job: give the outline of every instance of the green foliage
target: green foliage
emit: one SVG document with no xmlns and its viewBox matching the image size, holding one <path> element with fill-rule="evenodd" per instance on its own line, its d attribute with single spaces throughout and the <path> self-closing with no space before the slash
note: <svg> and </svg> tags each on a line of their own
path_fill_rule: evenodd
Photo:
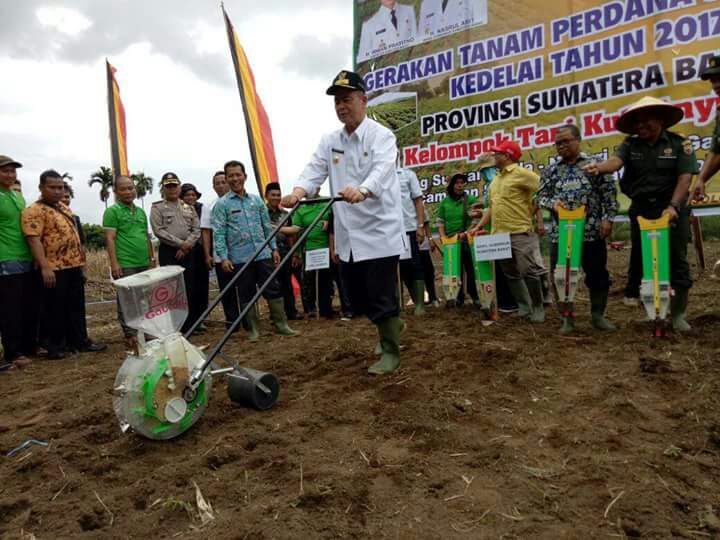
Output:
<svg viewBox="0 0 720 540">
<path fill-rule="evenodd" d="M 153 184 L 154 180 L 153 178 L 144 174 L 145 173 L 141 171 L 131 175 L 131 177 L 135 185 L 136 190 L 138 198 L 140 198 L 143 207 L 144 209 L 144 200 L 145 196 L 152 193 L 154 188 Z"/>
<path fill-rule="evenodd" d="M 114 180 L 113 170 L 109 167 L 101 166 L 98 170 L 92 173 L 90 179 L 88 180 L 88 184 L 91 188 L 96 184 L 100 185 L 100 198 L 107 209 L 107 202 L 111 194 Z"/>
<path fill-rule="evenodd" d="M 93 251 L 105 249 L 105 242 L 104 231 L 101 225 L 84 223 L 82 226 L 85 238 L 85 245 L 87 249 Z"/>
<path fill-rule="evenodd" d="M 416 101 L 413 97 L 399 101 L 386 103 L 368 108 L 368 115 L 372 118 L 394 131 L 416 120 L 417 116 Z"/>
</svg>

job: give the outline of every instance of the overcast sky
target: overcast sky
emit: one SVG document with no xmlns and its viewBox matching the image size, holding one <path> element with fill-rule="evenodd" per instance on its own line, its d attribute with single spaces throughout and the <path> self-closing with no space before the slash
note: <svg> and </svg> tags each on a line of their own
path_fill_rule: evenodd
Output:
<svg viewBox="0 0 720 540">
<path fill-rule="evenodd" d="M 49 167 L 72 174 L 76 196 L 72 207 L 85 223 L 100 223 L 104 206 L 100 201 L 97 187 L 91 190 L 87 184 L 90 173 L 102 165 L 110 165 L 106 98 L 105 57 L 115 66 L 127 117 L 128 159 L 131 172 L 142 171 L 159 181 L 163 171 L 174 170 L 182 180 L 196 183 L 206 201 L 212 200 L 211 175 L 228 159 L 240 159 L 248 167 L 250 191 L 255 191 L 242 111 L 219 3 L 211 0 L 0 0 L 0 17 L 4 22 L 0 38 L 0 70 L 2 77 L 0 96 L 0 154 L 7 154 L 25 165 L 18 170 L 26 199 L 35 200 L 39 173 Z M 290 188 L 324 132 L 339 127 L 330 98 L 323 93 L 338 70 L 351 67 L 352 31 L 352 2 L 348 0 L 305 2 L 298 0 L 225 0 L 225 5 L 253 69 L 258 90 L 271 120 L 282 187 Z M 157 188 L 144 205 L 160 197 Z"/>
</svg>

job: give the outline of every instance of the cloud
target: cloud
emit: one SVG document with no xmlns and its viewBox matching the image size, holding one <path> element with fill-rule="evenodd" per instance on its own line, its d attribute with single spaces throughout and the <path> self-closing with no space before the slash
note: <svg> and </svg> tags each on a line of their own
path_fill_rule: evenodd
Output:
<svg viewBox="0 0 720 540">
<path fill-rule="evenodd" d="M 5 76 L 0 105 L 0 152 L 25 163 L 20 175 L 27 200 L 36 199 L 38 174 L 49 167 L 75 176 L 73 209 L 88 223 L 99 223 L 104 209 L 97 192 L 86 185 L 91 172 L 110 161 L 108 137 L 104 57 L 115 65 L 127 116 L 129 166 L 133 172 L 142 171 L 158 180 L 164 171 L 173 170 L 184 180 L 194 182 L 210 202 L 212 173 L 230 158 L 246 162 L 250 176 L 249 190 L 255 190 L 242 109 L 234 79 L 226 35 L 217 0 L 117 0 L 101 2 L 94 0 L 0 0 L 6 27 L 0 34 L 0 70 Z M 334 75 L 350 63 L 352 4 L 346 0 L 326 0 L 312 4 L 291 0 L 256 2 L 248 0 L 225 0 L 225 5 L 252 66 L 256 83 L 272 124 L 280 179 L 283 189 L 290 189 L 314 150 L 322 134 L 339 126 L 332 103 L 324 91 Z M 296 68 L 290 69 L 283 64 L 289 57 Z M 306 36 L 321 35 L 324 42 Z M 49 11 L 37 13 L 42 7 L 55 8 Z M 145 203 L 158 198 L 156 191 Z"/>
<path fill-rule="evenodd" d="M 300 35 L 293 38 L 292 45 L 288 54 L 282 62 L 281 66 L 291 72 L 303 77 L 328 79 L 329 74 L 350 68 L 352 64 L 347 38 L 336 37 L 324 42 L 314 35 Z"/>
<path fill-rule="evenodd" d="M 222 51 L 198 46 L 197 28 L 202 27 L 205 33 L 212 31 L 218 40 L 227 40 L 219 6 L 216 1 L 202 0 L 185 1 L 169 0 L 100 2 L 96 0 L 64 0 L 61 6 L 48 6 L 45 0 L 24 0 L 15 2 L 3 2 L 3 20 L 8 22 L 0 35 L 0 55 L 16 59 L 51 60 L 75 63 L 91 63 L 101 58 L 118 55 L 134 44 L 149 43 L 154 52 L 166 55 L 189 68 L 202 79 L 223 86 L 232 84 L 231 72 L 227 67 L 227 48 Z M 225 6 L 238 31 L 250 18 L 264 16 L 281 17 L 285 14 L 298 11 L 298 0 L 275 0 L 271 2 L 258 2 L 243 0 L 228 0 Z M 328 12 L 337 12 L 345 7 L 346 0 L 324 0 L 322 10 Z"/>
</svg>

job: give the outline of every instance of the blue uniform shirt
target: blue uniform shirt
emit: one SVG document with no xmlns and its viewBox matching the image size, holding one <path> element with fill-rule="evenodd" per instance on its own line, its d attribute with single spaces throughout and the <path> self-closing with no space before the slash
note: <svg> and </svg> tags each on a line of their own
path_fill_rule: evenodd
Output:
<svg viewBox="0 0 720 540">
<path fill-rule="evenodd" d="M 247 193 L 241 196 L 232 191 L 225 195 L 215 203 L 212 213 L 212 226 L 214 234 L 214 246 L 217 257 L 221 260 L 229 260 L 235 264 L 243 263 L 249 260 L 271 234 L 273 230 L 266 205 L 260 197 Z M 256 260 L 269 259 L 276 248 L 275 238 L 262 252 Z"/>
</svg>

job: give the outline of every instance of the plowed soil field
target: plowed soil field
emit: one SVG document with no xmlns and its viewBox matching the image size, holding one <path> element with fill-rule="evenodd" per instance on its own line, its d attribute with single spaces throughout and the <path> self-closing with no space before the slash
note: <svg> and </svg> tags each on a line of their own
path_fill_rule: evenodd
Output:
<svg viewBox="0 0 720 540">
<path fill-rule="evenodd" d="M 227 344 L 226 353 L 243 365 L 275 373 L 281 381 L 281 397 L 273 410 L 260 412 L 235 406 L 226 395 L 224 380 L 216 378 L 206 415 L 184 437 L 160 443 L 120 432 L 112 407 L 112 384 L 125 352 L 112 305 L 93 307 L 88 312 L 91 336 L 110 344 L 106 353 L 75 355 L 61 361 L 37 360 L 25 371 L 0 374 L 0 537 L 5 538 L 434 538 L 720 538 L 720 283 L 696 272 L 689 316 L 692 334 L 654 339 L 639 309 L 622 305 L 626 253 L 611 253 L 614 281 L 608 315 L 621 329 L 604 335 L 590 329 L 587 292 L 582 288 L 578 302 L 578 332 L 561 338 L 558 313 L 549 311 L 546 325 L 533 325 L 508 316 L 487 327 L 473 310 L 430 309 L 424 318 L 406 317 L 401 369 L 390 377 L 372 377 L 365 370 L 374 360 L 375 331 L 367 321 L 300 321 L 293 324 L 303 336 L 283 339 L 271 335 L 265 319 L 263 341 L 250 345 L 240 333 Z M 48 447 L 34 445 L 8 458 L 6 453 L 31 437 L 50 443 Z M 212 506 L 212 519 L 201 521 L 196 491 Z M 192 341 L 199 345 L 214 343 L 221 333 L 218 328 Z M 708 260 L 720 256 L 720 245 L 708 245 Z"/>
</svg>

